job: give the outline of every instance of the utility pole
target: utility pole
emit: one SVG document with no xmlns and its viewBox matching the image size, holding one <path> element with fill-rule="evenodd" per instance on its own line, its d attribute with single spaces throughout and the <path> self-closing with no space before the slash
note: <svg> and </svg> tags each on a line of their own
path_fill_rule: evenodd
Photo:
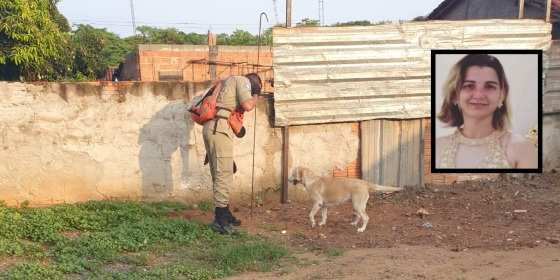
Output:
<svg viewBox="0 0 560 280">
<path fill-rule="evenodd" d="M 281 203 L 284 204 L 288 203 L 288 170 L 289 166 L 288 162 L 289 156 L 289 125 L 287 125 L 282 127 L 282 132 L 283 136 L 282 145 L 282 186 Z M 292 26 L 291 16 L 292 6 L 292 0 L 286 0 L 286 28 L 291 28 Z"/>
<path fill-rule="evenodd" d="M 291 13 L 292 9 L 292 0 L 286 0 L 286 26 L 287 28 L 291 28 L 292 26 L 292 17 Z"/>
<path fill-rule="evenodd" d="M 324 4 L 324 0 L 319 0 L 319 22 L 320 26 L 324 26 L 325 25 Z"/>
<path fill-rule="evenodd" d="M 132 19 L 133 31 L 133 35 L 136 35 L 136 27 L 135 18 L 134 7 L 133 0 L 130 0 L 130 6 Z"/>
</svg>

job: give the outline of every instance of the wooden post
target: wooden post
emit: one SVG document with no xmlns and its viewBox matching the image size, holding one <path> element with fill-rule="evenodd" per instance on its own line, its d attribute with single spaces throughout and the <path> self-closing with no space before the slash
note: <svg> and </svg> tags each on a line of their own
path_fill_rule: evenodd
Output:
<svg viewBox="0 0 560 280">
<path fill-rule="evenodd" d="M 546 13 L 546 22 L 550 22 L 550 18 L 552 6 L 552 0 L 547 0 Z"/>
<path fill-rule="evenodd" d="M 283 129 L 283 138 L 282 161 L 282 190 L 281 203 L 285 204 L 288 200 L 288 169 L 289 147 L 289 126 L 285 126 L 281 129 Z M 292 0 L 286 0 L 286 28 L 292 28 Z"/>
<path fill-rule="evenodd" d="M 286 26 L 287 28 L 291 28 L 292 26 L 292 0 L 286 0 Z"/>
<path fill-rule="evenodd" d="M 519 0 L 519 17 L 517 18 L 522 19 L 524 16 L 524 4 L 525 0 Z"/>
<path fill-rule="evenodd" d="M 283 137 L 282 160 L 282 188 L 281 203 L 283 204 L 287 203 L 288 199 L 288 173 L 289 143 L 289 126 L 285 126 L 282 128 L 283 132 Z"/>
<path fill-rule="evenodd" d="M 208 31 L 208 37 L 209 57 L 209 61 L 208 59 L 209 65 L 210 78 L 213 82 L 217 77 L 217 69 L 216 71 L 217 66 L 216 63 L 218 55 L 218 49 L 216 45 L 216 35 Z"/>
</svg>

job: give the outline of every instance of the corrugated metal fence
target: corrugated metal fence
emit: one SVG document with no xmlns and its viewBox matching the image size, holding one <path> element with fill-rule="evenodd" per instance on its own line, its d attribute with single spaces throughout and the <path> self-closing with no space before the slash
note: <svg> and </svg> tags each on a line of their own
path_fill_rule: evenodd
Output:
<svg viewBox="0 0 560 280">
<path fill-rule="evenodd" d="M 275 82 L 275 124 L 279 126 L 304 124 L 368 120 L 382 118 L 410 119 L 430 116 L 430 49 L 547 49 L 550 43 L 551 26 L 541 20 L 477 20 L 472 21 L 433 21 L 358 27 L 278 28 L 273 29 L 273 59 Z"/>
<path fill-rule="evenodd" d="M 387 185 L 418 185 L 423 183 L 423 124 L 421 118 L 430 117 L 430 49 L 549 49 L 551 36 L 551 25 L 541 20 L 471 20 L 467 21 L 440 21 L 412 22 L 361 27 L 275 28 L 273 32 L 273 59 L 275 82 L 275 124 L 279 126 L 334 122 L 361 121 L 361 154 L 362 174 L 365 180 Z M 552 69 L 560 71 L 560 50 L 551 59 Z M 560 88 L 549 81 L 548 93 Z M 395 121 L 379 119 L 400 119 Z"/>
</svg>

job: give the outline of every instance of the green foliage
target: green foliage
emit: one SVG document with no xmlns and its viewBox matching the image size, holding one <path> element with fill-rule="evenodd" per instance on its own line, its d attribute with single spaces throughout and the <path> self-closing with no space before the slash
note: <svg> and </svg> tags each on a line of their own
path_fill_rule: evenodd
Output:
<svg viewBox="0 0 560 280">
<path fill-rule="evenodd" d="M 56 4 L 60 2 L 62 0 L 49 0 L 49 13 L 54 22 L 56 23 L 60 31 L 65 32 L 70 32 L 71 30 L 70 26 L 66 18 L 61 14 L 56 6 Z"/>
<path fill-rule="evenodd" d="M 51 279 L 55 280 L 62 279 L 63 275 L 60 271 L 56 271 L 55 269 L 44 266 L 37 263 L 24 263 L 12 268 L 5 279 L 22 280 L 34 280 L 32 279 L 41 280 L 47 280 Z"/>
<path fill-rule="evenodd" d="M 163 29 L 154 27 L 145 26 L 141 26 L 136 29 L 140 32 L 140 36 L 142 39 L 142 43 L 147 44 L 186 44 L 201 45 L 207 43 L 207 35 L 205 35 L 194 33 L 185 34 L 185 33 L 174 28 L 167 28 Z"/>
<path fill-rule="evenodd" d="M 229 236 L 216 234 L 205 225 L 182 219 L 174 219 L 167 216 L 170 212 L 188 208 L 184 204 L 173 202 L 144 203 L 131 201 L 120 201 L 106 200 L 72 204 L 65 204 L 44 208 L 10 208 L 0 204 L 0 256 L 17 256 L 20 261 L 0 273 L 1 279 L 60 279 L 70 275 L 80 278 L 119 279 L 214 279 L 249 269 L 268 269 L 288 251 L 269 242 L 243 233 Z M 171 252 L 177 257 L 161 265 L 150 263 L 151 256 L 167 255 Z M 112 271 L 106 269 L 107 265 L 122 263 L 126 271 Z"/>
<path fill-rule="evenodd" d="M 4 79 L 13 80 L 23 79 L 28 80 L 50 80 L 60 78 L 64 73 L 56 72 L 64 69 L 57 69 L 58 63 L 65 59 L 64 46 L 68 44 L 69 37 L 60 30 L 59 26 L 64 24 L 56 21 L 51 16 L 56 8 L 50 0 L 36 0 L 32 1 L 20 0 L 0 0 L 0 74 Z"/>
<path fill-rule="evenodd" d="M 352 21 L 341 23 L 336 23 L 331 26 L 337 27 L 346 26 L 368 26 L 373 24 L 368 20 L 360 20 L 358 21 Z"/>
<path fill-rule="evenodd" d="M 72 39 L 74 50 L 74 56 L 73 67 L 76 77 L 82 78 L 82 76 L 92 79 L 103 77 L 106 69 L 110 66 L 115 67 L 123 60 L 127 53 L 131 51 L 132 47 L 125 41 L 121 39 L 115 34 L 102 29 L 95 28 L 89 25 L 79 25 L 77 29 L 72 34 Z"/>
<path fill-rule="evenodd" d="M 342 249 L 338 248 L 328 248 L 325 252 L 326 255 L 330 257 L 336 257 L 341 256 L 345 253 L 344 252 Z"/>
<path fill-rule="evenodd" d="M 45 256 L 43 249 L 39 243 L 32 242 L 19 240 L 13 240 L 2 238 L 0 241 L 0 256 L 25 256 L 33 258 L 41 258 Z"/>
<path fill-rule="evenodd" d="M 257 45 L 257 40 L 258 36 L 254 36 L 250 33 L 246 31 L 237 29 L 230 35 L 226 34 L 219 34 L 217 37 L 217 44 L 220 45 Z"/>
<path fill-rule="evenodd" d="M 414 18 L 413 17 L 412 21 L 426 21 L 430 19 L 426 16 L 418 16 Z"/>
<path fill-rule="evenodd" d="M 310 27 L 319 26 L 320 23 L 319 20 L 311 19 L 307 18 L 303 18 L 300 22 L 296 23 L 296 27 Z"/>
<path fill-rule="evenodd" d="M 56 245 L 53 250 L 53 255 L 62 270 L 66 272 L 80 272 L 86 270 L 91 270 L 91 264 L 114 260 L 121 252 L 135 252 L 148 249 L 151 246 L 165 242 L 169 242 L 179 245 L 187 245 L 195 240 L 204 238 L 209 235 L 209 230 L 205 227 L 185 220 L 163 219 L 157 219 L 151 218 L 146 220 L 130 224 L 126 223 L 109 231 L 91 233 L 85 234 L 73 240 L 66 240 Z"/>
<path fill-rule="evenodd" d="M 213 203 L 209 201 L 201 201 L 198 205 L 198 209 L 199 209 L 204 212 L 209 212 L 213 210 Z"/>
<path fill-rule="evenodd" d="M 171 279 L 201 280 L 215 279 L 223 277 L 225 275 L 220 270 L 210 267 L 205 267 L 195 266 L 191 264 L 176 264 L 159 268 L 149 271 L 120 272 L 101 275 L 93 279 L 129 280 L 148 280 Z"/>
<path fill-rule="evenodd" d="M 270 266 L 275 263 L 281 258 L 287 255 L 287 250 L 272 243 L 257 240 L 242 243 L 230 242 L 218 246 L 211 256 L 215 264 L 220 266 L 226 273 L 230 273 L 234 271 L 265 270 L 270 270 Z"/>
</svg>

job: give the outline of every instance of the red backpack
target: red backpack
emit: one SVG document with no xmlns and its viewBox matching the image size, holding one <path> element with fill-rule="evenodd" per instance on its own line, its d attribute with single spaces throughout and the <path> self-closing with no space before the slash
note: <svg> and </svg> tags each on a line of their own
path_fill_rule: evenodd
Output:
<svg viewBox="0 0 560 280">
<path fill-rule="evenodd" d="M 217 96 L 220 92 L 222 88 L 222 82 L 218 82 L 212 86 L 200 99 L 200 96 L 194 98 L 189 109 L 188 110 L 191 114 L 191 119 L 198 124 L 202 125 L 206 122 L 215 118 L 217 113 L 216 102 Z"/>
</svg>

